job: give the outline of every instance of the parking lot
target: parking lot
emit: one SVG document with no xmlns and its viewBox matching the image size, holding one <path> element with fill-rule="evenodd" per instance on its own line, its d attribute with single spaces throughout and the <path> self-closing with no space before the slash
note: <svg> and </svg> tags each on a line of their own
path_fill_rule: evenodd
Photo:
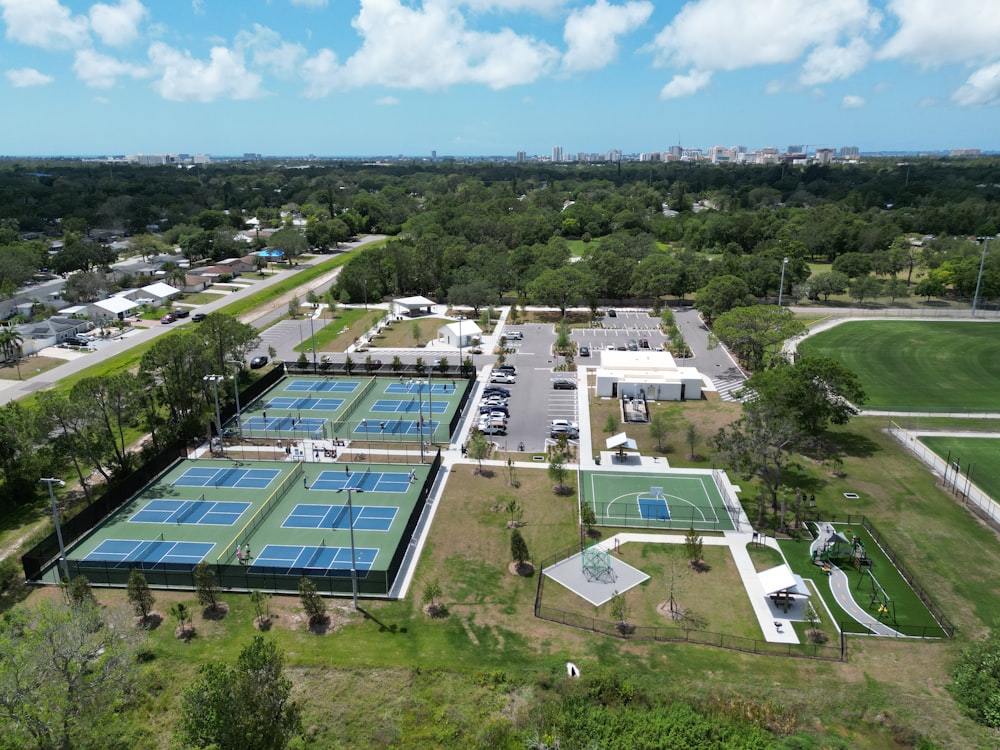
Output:
<svg viewBox="0 0 1000 750">
<path fill-rule="evenodd" d="M 649 315 L 647 311 L 625 310 L 616 310 L 615 317 L 605 316 L 599 320 L 601 328 L 573 329 L 570 338 L 580 347 L 589 347 L 592 356 L 602 349 L 629 348 L 629 343 L 634 341 L 637 349 L 644 338 L 651 349 L 661 348 L 667 339 L 661 330 L 659 317 Z M 587 365 L 586 357 L 581 357 L 579 364 Z"/>
</svg>

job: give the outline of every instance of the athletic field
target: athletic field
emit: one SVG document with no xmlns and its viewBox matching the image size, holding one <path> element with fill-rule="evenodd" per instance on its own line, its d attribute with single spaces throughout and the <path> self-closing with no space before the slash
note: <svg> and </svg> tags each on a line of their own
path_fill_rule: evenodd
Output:
<svg viewBox="0 0 1000 750">
<path fill-rule="evenodd" d="M 957 482 L 957 487 L 962 487 L 968 473 L 972 472 L 969 480 L 992 498 L 1000 498 L 1000 438 L 980 438 L 943 436 L 939 437 L 920 436 L 919 440 L 943 459 L 952 461 L 952 466 L 959 465 L 960 478 L 948 480 Z"/>
<path fill-rule="evenodd" d="M 799 346 L 800 354 L 821 355 L 835 359 L 857 374 L 868 397 L 864 408 L 905 411 L 995 411 L 998 407 L 997 393 L 1000 389 L 1000 324 L 956 321 L 849 321 L 805 339 Z"/>
<path fill-rule="evenodd" d="M 598 525 L 634 528 L 665 529 L 734 530 L 735 523 L 717 483 L 717 475 L 721 482 L 722 473 L 703 470 L 677 470 L 663 473 L 615 472 L 595 470 L 581 472 L 582 501 L 590 504 L 594 509 Z"/>
</svg>

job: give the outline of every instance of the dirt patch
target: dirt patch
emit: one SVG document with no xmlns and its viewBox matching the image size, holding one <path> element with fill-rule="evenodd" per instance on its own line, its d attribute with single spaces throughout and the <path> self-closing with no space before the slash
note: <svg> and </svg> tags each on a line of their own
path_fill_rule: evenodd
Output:
<svg viewBox="0 0 1000 750">
<path fill-rule="evenodd" d="M 679 605 L 676 601 L 672 601 L 668 599 L 657 605 L 656 610 L 661 616 L 671 621 L 680 621 L 685 619 L 686 613 L 685 609 Z"/>
<path fill-rule="evenodd" d="M 508 565 L 508 571 L 513 575 L 517 575 L 523 577 L 530 577 L 534 575 L 535 569 L 534 565 L 527 561 L 522 563 L 512 562 Z"/>
<path fill-rule="evenodd" d="M 229 604 L 222 602 L 217 602 L 214 606 L 212 605 L 206 606 L 203 610 L 202 615 L 205 620 L 212 621 L 218 621 L 223 619 L 229 613 Z"/>
<path fill-rule="evenodd" d="M 269 617 L 264 618 L 268 620 L 267 628 L 279 627 L 292 631 L 302 632 L 306 631 L 318 635 L 326 635 L 337 631 L 353 619 L 350 608 L 335 606 L 328 610 L 324 619 L 310 624 L 309 620 L 297 599 L 290 597 L 274 597 L 269 602 Z"/>
</svg>

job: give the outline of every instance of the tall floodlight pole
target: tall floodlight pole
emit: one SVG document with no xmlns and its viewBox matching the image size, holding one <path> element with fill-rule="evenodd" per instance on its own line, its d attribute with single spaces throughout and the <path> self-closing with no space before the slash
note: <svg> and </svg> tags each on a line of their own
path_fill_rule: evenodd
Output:
<svg viewBox="0 0 1000 750">
<path fill-rule="evenodd" d="M 367 278 L 363 279 L 364 297 L 364 303 L 365 311 L 369 310 L 368 309 L 367 292 Z"/>
<path fill-rule="evenodd" d="M 463 342 L 461 330 L 462 328 L 462 322 L 465 316 L 460 314 L 458 317 L 458 337 L 459 357 L 460 373 L 464 376 L 464 362 L 462 353 L 463 349 Z"/>
<path fill-rule="evenodd" d="M 779 291 L 778 303 L 779 309 L 782 305 L 783 291 L 785 272 L 786 267 L 789 261 L 789 257 L 785 257 L 782 262 L 781 273 L 781 278 L 780 282 Z"/>
<path fill-rule="evenodd" d="M 348 518 L 350 534 L 351 556 L 351 572 L 353 603 L 354 609 L 358 610 L 358 591 L 355 544 L 353 526 L 354 521 L 353 517 L 352 492 L 364 493 L 364 490 L 356 488 L 343 487 L 336 492 L 338 493 L 346 491 L 348 500 Z"/>
<path fill-rule="evenodd" d="M 238 430 L 240 438 L 242 439 L 241 407 L 239 398 L 238 377 L 239 371 L 243 364 L 241 361 L 235 360 L 230 360 L 229 364 L 233 365 L 234 369 L 233 382 L 234 380 L 234 393 L 236 408 L 236 417 Z"/>
<path fill-rule="evenodd" d="M 423 384 L 412 379 L 411 378 L 410 383 L 411 387 L 416 381 L 418 386 L 418 409 L 419 417 L 418 428 L 420 448 L 420 458 L 422 464 L 424 461 L 424 450 L 423 427 L 422 402 L 422 390 Z"/>
<path fill-rule="evenodd" d="M 221 376 L 212 374 L 203 377 L 204 381 L 212 382 L 214 397 L 216 430 L 220 445 L 220 449 L 223 454 L 225 453 L 222 430 L 218 394 L 218 381 L 225 376 Z"/>
<path fill-rule="evenodd" d="M 315 337 L 313 318 L 310 314 L 309 323 L 310 321 L 311 341 L 312 353 L 313 357 L 314 373 L 318 371 L 317 357 Z"/>
<path fill-rule="evenodd" d="M 433 442 L 434 437 L 433 420 L 432 422 L 433 414 L 432 388 L 431 379 L 431 371 L 428 370 L 427 380 L 428 390 L 428 410 L 429 412 L 427 421 L 430 432 L 430 439 L 428 442 Z"/>
<path fill-rule="evenodd" d="M 985 260 L 987 253 L 989 237 L 980 238 L 984 241 L 983 247 L 974 296 L 972 304 L 971 317 L 975 317 L 976 313 L 982 278 Z"/>
<path fill-rule="evenodd" d="M 56 484 L 61 487 L 65 487 L 65 482 L 57 478 L 41 478 L 39 482 L 47 484 L 49 493 L 60 555 L 60 564 L 62 569 L 64 580 L 69 581 L 69 573 L 58 510 L 53 488 Z"/>
</svg>

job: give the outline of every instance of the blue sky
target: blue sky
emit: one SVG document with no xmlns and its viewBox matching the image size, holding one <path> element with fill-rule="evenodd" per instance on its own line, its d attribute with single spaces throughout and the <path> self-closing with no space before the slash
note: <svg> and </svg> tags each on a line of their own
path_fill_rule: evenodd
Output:
<svg viewBox="0 0 1000 750">
<path fill-rule="evenodd" d="M 968 148 L 1000 150 L 1000 17 L 996 0 L 692 0 L 688 2 L 583 0 L 168 0 L 0 0 L 0 88 L 6 106 L 0 153 L 9 155 L 175 153 L 298 155 L 478 155 L 549 154 L 559 144 L 567 154 L 664 151 L 671 146 L 859 146 L 863 151 Z"/>
</svg>

